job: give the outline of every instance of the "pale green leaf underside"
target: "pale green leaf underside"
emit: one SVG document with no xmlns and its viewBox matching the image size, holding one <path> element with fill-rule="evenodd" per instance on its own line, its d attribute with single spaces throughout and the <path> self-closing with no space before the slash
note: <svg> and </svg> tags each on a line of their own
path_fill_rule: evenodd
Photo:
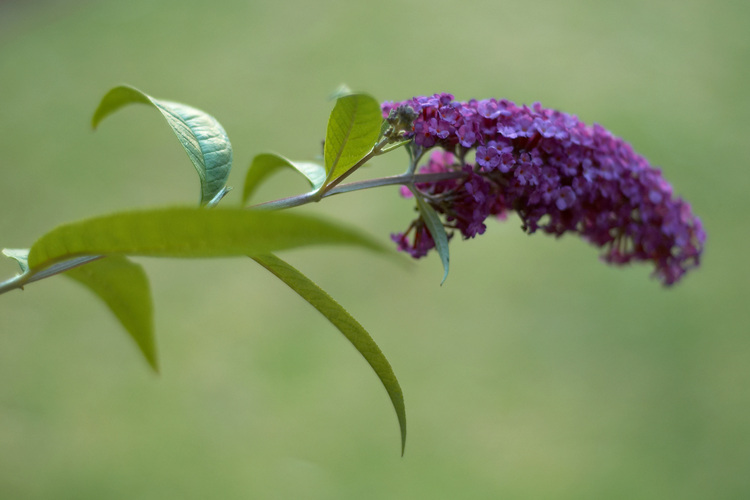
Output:
<svg viewBox="0 0 750 500">
<path fill-rule="evenodd" d="M 318 164 L 310 162 L 294 162 L 280 155 L 269 153 L 264 153 L 255 156 L 249 169 L 246 175 L 242 197 L 243 203 L 247 202 L 263 181 L 279 170 L 285 168 L 290 168 L 299 172 L 307 179 L 313 189 L 316 190 L 322 186 L 326 178 L 325 168 Z"/>
<path fill-rule="evenodd" d="M 154 337 L 153 314 L 151 293 L 146 275 L 141 266 L 130 261 L 125 256 L 110 256 L 67 271 L 63 274 L 87 287 L 103 301 L 122 324 L 153 369 L 158 372 L 158 365 Z"/>
<path fill-rule="evenodd" d="M 327 183 L 331 182 L 345 173 L 368 153 L 372 150 L 378 138 L 382 122 L 382 116 L 379 103 L 371 96 L 364 94 L 351 94 L 338 98 L 329 118 L 324 149 L 325 168 L 327 173 Z"/>
<path fill-rule="evenodd" d="M 441 259 L 444 271 L 444 274 L 440 285 L 445 281 L 448 275 L 449 267 L 449 252 L 447 235 L 443 225 L 438 215 L 430 204 L 425 201 L 420 193 L 415 188 L 409 187 L 415 196 L 419 210 L 435 243 L 437 251 Z"/>
<path fill-rule="evenodd" d="M 18 263 L 22 273 L 26 273 L 29 269 L 28 262 L 29 249 L 3 249 L 2 252 L 4 255 L 14 260 Z"/>
<path fill-rule="evenodd" d="M 329 96 L 328 100 L 335 100 L 341 97 L 354 93 L 350 87 L 343 83 L 337 87 Z"/>
<path fill-rule="evenodd" d="M 371 366 L 385 388 L 396 412 L 400 427 L 402 448 L 402 455 L 404 450 L 406 437 L 406 418 L 403 394 L 397 379 L 387 359 L 370 335 L 339 303 L 298 270 L 276 256 L 269 254 L 252 256 L 256 261 L 279 278 L 326 317 L 352 344 Z"/>
<path fill-rule="evenodd" d="M 292 213 L 257 211 L 243 209 L 217 208 L 209 210 L 198 208 L 168 208 L 124 212 L 92 218 L 60 226 L 41 237 L 32 247 L 29 256 L 29 265 L 32 271 L 37 271 L 55 263 L 83 255 L 109 255 L 116 254 L 187 258 L 216 257 L 261 254 L 303 246 L 321 244 L 353 244 L 385 252 L 385 247 L 354 229 L 317 218 Z"/>
<path fill-rule="evenodd" d="M 131 86 L 120 86 L 112 89 L 105 95 L 94 114 L 92 120 L 92 125 L 95 129 L 103 119 L 124 106 L 134 103 L 150 104 L 160 111 L 174 132 L 194 166 L 200 178 L 201 188 L 201 204 L 205 205 L 217 195 L 224 187 L 230 172 L 232 160 L 232 149 L 227 134 L 216 119 L 204 112 L 184 104 L 156 99 Z"/>
</svg>

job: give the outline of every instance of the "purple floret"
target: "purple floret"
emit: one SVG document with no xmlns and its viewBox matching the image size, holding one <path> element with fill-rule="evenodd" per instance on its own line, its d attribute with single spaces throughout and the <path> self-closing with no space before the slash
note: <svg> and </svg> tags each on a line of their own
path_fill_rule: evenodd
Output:
<svg viewBox="0 0 750 500">
<path fill-rule="evenodd" d="M 513 209 L 522 220 L 524 230 L 530 234 L 538 230 L 559 236 L 567 232 L 577 233 L 595 245 L 604 248 L 603 260 L 617 265 L 635 261 L 652 261 L 656 267 L 654 273 L 666 286 L 675 283 L 690 269 L 699 265 L 706 237 L 700 219 L 693 215 L 689 204 L 673 194 L 672 188 L 657 169 L 653 167 L 627 143 L 599 125 L 587 126 L 574 116 L 544 108 L 537 102 L 532 107 L 518 105 L 506 100 L 454 101 L 451 94 L 437 94 L 430 97 L 417 97 L 403 102 L 382 104 L 384 114 L 401 105 L 411 106 L 418 114 L 411 133 L 416 143 L 424 148 L 438 147 L 420 173 L 457 172 L 456 178 L 417 185 L 428 201 L 444 218 L 446 227 L 460 232 L 465 239 L 485 232 L 484 220 L 491 215 L 501 216 Z M 418 259 L 435 246 L 423 220 L 417 218 L 406 232 L 392 236 L 400 248 Z M 475 149 L 475 164 L 463 165 L 456 159 L 466 157 L 471 149 Z"/>
</svg>

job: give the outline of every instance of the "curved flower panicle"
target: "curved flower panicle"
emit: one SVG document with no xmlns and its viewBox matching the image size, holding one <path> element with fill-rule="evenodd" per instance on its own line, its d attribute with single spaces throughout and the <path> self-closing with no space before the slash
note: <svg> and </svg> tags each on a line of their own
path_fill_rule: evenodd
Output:
<svg viewBox="0 0 750 500">
<path fill-rule="evenodd" d="M 511 209 L 521 217 L 524 230 L 529 233 L 539 230 L 559 236 L 568 232 L 578 233 L 593 244 L 604 248 L 603 260 L 613 264 L 624 264 L 633 261 L 652 261 L 656 267 L 654 273 L 666 286 L 675 283 L 690 269 L 699 265 L 706 237 L 700 219 L 693 215 L 689 204 L 673 194 L 672 188 L 657 169 L 653 167 L 627 143 L 599 125 L 587 126 L 575 116 L 542 107 L 539 103 L 528 106 L 519 106 L 507 100 L 454 101 L 451 94 L 438 94 L 397 103 L 386 102 L 382 106 L 384 115 L 402 106 L 410 106 L 418 114 L 409 136 L 423 149 L 439 147 L 420 172 L 465 172 L 463 177 L 418 184 L 417 188 L 438 213 L 443 214 L 446 227 L 460 232 L 465 239 L 485 232 L 484 220 L 491 215 L 502 216 Z M 393 236 L 399 247 L 418 259 L 435 246 L 423 220 L 417 218 L 407 231 Z M 474 163 L 465 161 L 473 150 Z M 407 236 L 414 231 L 412 243 Z"/>
</svg>

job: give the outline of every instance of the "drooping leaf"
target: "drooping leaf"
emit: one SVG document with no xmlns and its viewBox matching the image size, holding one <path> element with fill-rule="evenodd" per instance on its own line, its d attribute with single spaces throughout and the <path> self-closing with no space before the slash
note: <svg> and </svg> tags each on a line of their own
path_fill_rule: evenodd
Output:
<svg viewBox="0 0 750 500">
<path fill-rule="evenodd" d="M 88 264 L 67 271 L 63 274 L 88 288 L 104 302 L 125 328 L 151 367 L 158 372 L 158 364 L 154 336 L 152 300 L 148 280 L 141 266 L 130 261 L 126 257 L 117 255 L 97 260 Z"/>
<path fill-rule="evenodd" d="M 22 273 L 28 272 L 29 268 L 28 261 L 29 249 L 3 249 L 2 252 L 4 255 L 14 260 L 18 263 Z"/>
<path fill-rule="evenodd" d="M 252 258 L 279 278 L 326 317 L 352 344 L 371 366 L 385 388 L 396 412 L 401 432 L 402 456 L 405 448 L 406 432 L 406 415 L 403 394 L 397 379 L 389 362 L 378 346 L 366 330 L 334 299 L 298 270 L 281 259 L 272 254 L 252 256 Z"/>
<path fill-rule="evenodd" d="M 274 173 L 283 168 L 290 168 L 295 170 L 304 175 L 311 185 L 314 191 L 318 189 L 323 185 L 326 178 L 325 168 L 318 164 L 310 162 L 294 162 L 280 155 L 269 153 L 264 153 L 255 156 L 247 173 L 244 186 L 242 199 L 243 203 L 246 203 L 262 182 Z"/>
<path fill-rule="evenodd" d="M 444 271 L 444 274 L 440 285 L 442 285 L 448 276 L 449 266 L 449 257 L 448 238 L 443 225 L 438 215 L 430 204 L 425 201 L 421 193 L 412 186 L 408 186 L 416 198 L 418 208 L 427 226 L 427 228 L 435 243 L 436 249 L 441 259 Z"/>
<path fill-rule="evenodd" d="M 368 153 L 372 150 L 378 138 L 382 122 L 382 117 L 379 102 L 367 94 L 355 93 L 338 98 L 329 118 L 324 149 L 325 168 L 327 175 L 326 183 L 330 183 L 345 173 Z"/>
<path fill-rule="evenodd" d="M 110 90 L 103 98 L 92 118 L 92 125 L 95 129 L 103 119 L 124 106 L 134 103 L 150 104 L 160 111 L 174 132 L 194 166 L 200 178 L 201 188 L 201 204 L 204 205 L 214 198 L 224 187 L 230 172 L 232 160 L 232 148 L 226 133 L 218 121 L 210 115 L 192 107 L 179 103 L 156 99 L 131 86 L 119 86 Z"/>
<path fill-rule="evenodd" d="M 199 208 L 167 208 L 116 213 L 67 224 L 54 229 L 40 238 L 32 247 L 29 256 L 29 265 L 32 271 L 37 271 L 58 262 L 85 255 L 110 255 L 114 254 L 194 258 L 251 255 L 316 244 L 353 244 L 384 252 L 389 252 L 383 245 L 352 228 L 317 218 L 293 213 L 224 208 L 207 210 Z"/>
</svg>

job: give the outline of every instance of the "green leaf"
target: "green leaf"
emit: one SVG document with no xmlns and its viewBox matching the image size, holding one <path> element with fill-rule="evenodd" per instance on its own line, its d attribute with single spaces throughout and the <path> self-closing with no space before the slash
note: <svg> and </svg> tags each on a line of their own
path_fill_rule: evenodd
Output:
<svg viewBox="0 0 750 500">
<path fill-rule="evenodd" d="M 449 266 L 449 259 L 448 238 L 443 225 L 438 215 L 431 205 L 425 201 L 421 193 L 413 186 L 409 186 L 417 201 L 418 208 L 434 241 L 444 269 L 444 275 L 441 282 L 441 286 L 448 276 Z"/>
<path fill-rule="evenodd" d="M 294 162 L 282 156 L 271 153 L 264 153 L 255 156 L 249 169 L 246 175 L 242 198 L 243 204 L 247 202 L 262 182 L 271 175 L 283 168 L 291 168 L 302 174 L 310 183 L 314 191 L 318 190 L 324 183 L 326 176 L 325 168 L 318 164 L 310 162 Z"/>
<path fill-rule="evenodd" d="M 23 274 L 27 273 L 29 269 L 28 261 L 29 249 L 3 249 L 2 253 L 8 257 L 14 259 L 18 263 Z"/>
<path fill-rule="evenodd" d="M 156 99 L 131 86 L 120 86 L 112 89 L 104 96 L 93 116 L 92 125 L 95 129 L 102 120 L 122 107 L 134 103 L 150 104 L 160 111 L 179 140 L 198 173 L 201 184 L 201 204 L 205 205 L 223 189 L 230 172 L 232 160 L 232 148 L 226 133 L 217 120 L 204 112 L 183 104 Z"/>
<path fill-rule="evenodd" d="M 385 388 L 395 409 L 400 427 L 402 450 L 403 455 L 406 439 L 406 415 L 403 394 L 397 379 L 387 359 L 370 335 L 339 303 L 298 270 L 276 256 L 269 255 L 257 255 L 252 258 L 279 278 L 326 317 L 352 344 L 371 366 Z"/>
<path fill-rule="evenodd" d="M 168 208 L 125 212 L 92 218 L 60 226 L 41 237 L 32 247 L 29 256 L 29 265 L 32 271 L 43 269 L 53 264 L 83 255 L 110 255 L 115 254 L 194 258 L 263 254 L 303 246 L 321 244 L 353 244 L 384 252 L 388 251 L 384 246 L 354 229 L 317 218 L 292 213 L 223 208 L 207 210 L 199 208 Z"/>
<path fill-rule="evenodd" d="M 377 140 L 379 141 L 392 126 L 391 125 L 386 119 L 382 120 L 380 129 Z"/>
<path fill-rule="evenodd" d="M 388 146 L 383 148 L 381 152 L 384 154 L 388 152 L 392 151 L 402 146 L 409 144 L 413 139 L 409 138 L 411 139 L 407 139 L 399 141 L 389 145 Z"/>
<path fill-rule="evenodd" d="M 325 167 L 327 175 L 327 183 L 330 183 L 345 173 L 368 153 L 372 150 L 378 138 L 382 121 L 382 116 L 379 103 L 371 96 L 364 94 L 351 94 L 338 98 L 329 118 L 324 148 Z"/>
<path fill-rule="evenodd" d="M 67 271 L 65 275 L 87 287 L 105 303 L 130 335 L 151 367 L 158 372 L 158 365 L 154 338 L 153 315 L 151 294 L 148 280 L 141 266 L 130 261 L 123 256 L 110 256 Z"/>
</svg>

